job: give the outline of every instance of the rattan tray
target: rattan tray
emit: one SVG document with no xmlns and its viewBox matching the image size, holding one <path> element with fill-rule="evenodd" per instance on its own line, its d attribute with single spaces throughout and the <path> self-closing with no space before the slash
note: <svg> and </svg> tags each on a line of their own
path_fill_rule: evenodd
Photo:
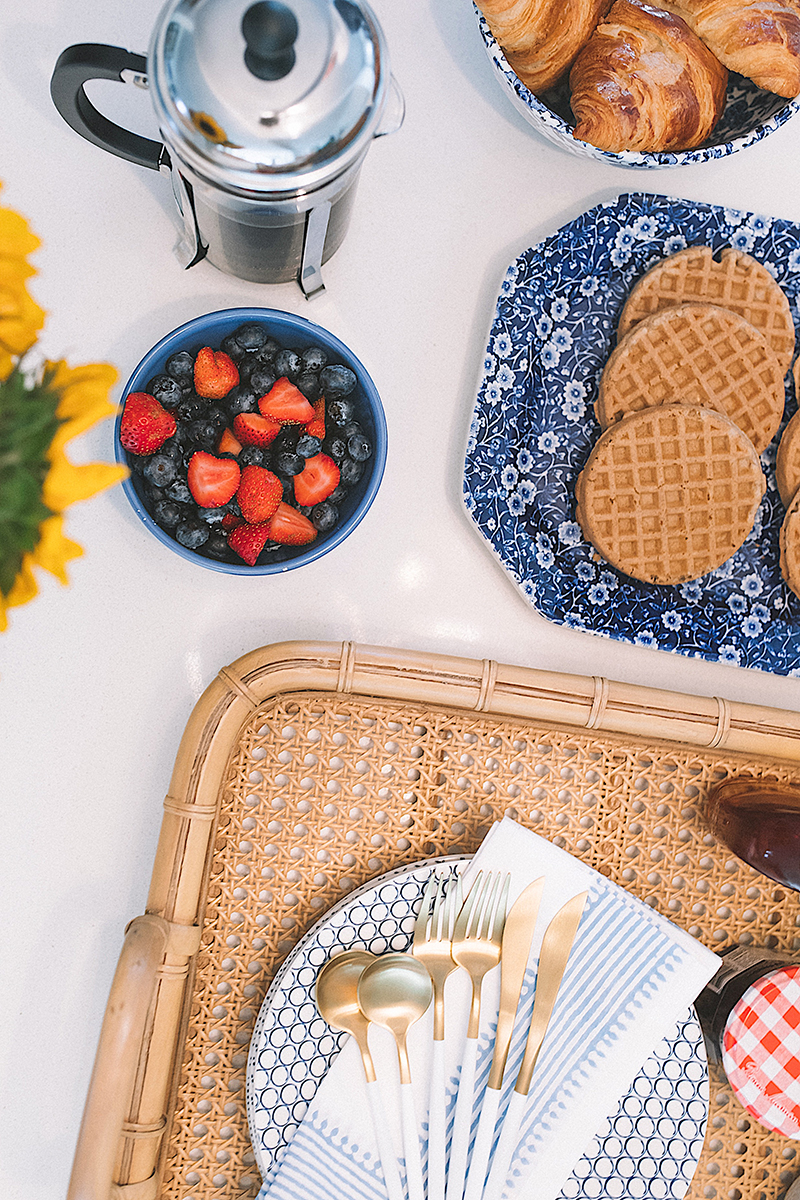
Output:
<svg viewBox="0 0 800 1200">
<path fill-rule="evenodd" d="M 244 1085 L 247 1050 L 255 1017 L 276 967 L 309 926 L 347 891 L 395 866 L 441 854 L 474 852 L 493 820 L 508 812 L 646 901 L 714 949 L 737 941 L 800 949 L 800 899 L 751 870 L 715 842 L 703 822 L 703 808 L 709 782 L 733 773 L 800 781 L 800 714 L 486 662 L 343 644 L 287 643 L 257 650 L 221 671 L 194 708 L 181 743 L 168 793 L 147 908 L 128 928 L 105 1017 L 73 1168 L 69 1200 L 195 1200 L 256 1195 L 260 1182 L 247 1132 Z M 750 1122 L 715 1072 L 708 1133 L 690 1198 L 774 1200 L 799 1172 L 795 1144 Z"/>
</svg>

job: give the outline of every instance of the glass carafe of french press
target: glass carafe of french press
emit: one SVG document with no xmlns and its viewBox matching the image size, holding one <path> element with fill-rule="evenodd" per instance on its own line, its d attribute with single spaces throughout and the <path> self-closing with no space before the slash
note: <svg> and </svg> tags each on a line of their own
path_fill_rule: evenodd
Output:
<svg viewBox="0 0 800 1200">
<path fill-rule="evenodd" d="M 322 290 L 321 266 L 343 242 L 362 161 L 374 138 L 398 128 L 403 118 L 403 100 L 389 69 L 385 38 L 371 9 L 357 0 L 169 0 L 157 21 L 147 58 L 110 45 L 84 44 L 68 47 L 57 61 L 50 90 L 60 114 L 80 134 L 106 150 L 170 176 L 182 235 L 176 249 L 184 267 L 206 258 L 219 269 L 253 282 L 276 283 L 296 279 L 307 296 Z M 84 84 L 95 77 L 146 85 L 154 105 L 164 144 L 127 131 L 107 120 L 88 100 Z"/>
</svg>

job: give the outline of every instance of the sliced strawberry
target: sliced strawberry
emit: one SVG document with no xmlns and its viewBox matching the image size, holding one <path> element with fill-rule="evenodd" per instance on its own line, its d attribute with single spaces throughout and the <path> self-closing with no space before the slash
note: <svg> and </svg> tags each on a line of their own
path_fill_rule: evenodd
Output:
<svg viewBox="0 0 800 1200">
<path fill-rule="evenodd" d="M 317 537 L 317 530 L 311 522 L 294 508 L 284 502 L 280 502 L 273 516 L 267 524 L 269 538 L 274 542 L 285 545 L 304 545 L 309 543 Z"/>
<path fill-rule="evenodd" d="M 278 421 L 282 424 L 307 424 L 314 419 L 315 413 L 309 401 L 298 388 L 285 377 L 281 377 L 273 386 L 258 402 L 259 409 L 263 416 Z"/>
<path fill-rule="evenodd" d="M 325 399 L 323 395 L 313 404 L 314 417 L 306 427 L 307 434 L 318 438 L 322 441 L 325 437 Z"/>
<path fill-rule="evenodd" d="M 253 413 L 240 413 L 234 418 L 233 427 L 234 435 L 244 445 L 251 445 L 263 447 L 270 445 L 282 428 L 281 422 Z"/>
<path fill-rule="evenodd" d="M 192 497 L 201 508 L 215 508 L 225 504 L 235 496 L 240 481 L 241 471 L 237 462 L 231 458 L 218 458 L 206 451 L 197 451 L 192 456 L 188 466 L 187 481 Z"/>
<path fill-rule="evenodd" d="M 257 465 L 246 465 L 242 471 L 241 479 L 236 495 L 238 503 L 245 521 L 254 524 L 268 521 L 276 510 L 283 494 L 283 486 L 279 478 L 267 469 Z"/>
<path fill-rule="evenodd" d="M 203 347 L 197 353 L 194 366 L 194 380 L 195 390 L 199 396 L 211 399 L 220 399 L 227 395 L 239 381 L 238 369 L 232 359 L 223 351 L 215 351 L 209 347 Z"/>
<path fill-rule="evenodd" d="M 176 432 L 176 419 L 149 393 L 130 393 L 126 399 L 121 419 L 119 434 L 120 442 L 125 449 L 134 454 L 145 455 L 152 453 Z"/>
<path fill-rule="evenodd" d="M 302 472 L 294 477 L 294 494 L 299 505 L 312 506 L 326 499 L 338 486 L 340 479 L 340 469 L 333 459 L 322 452 L 308 459 Z"/>
<path fill-rule="evenodd" d="M 222 431 L 217 447 L 218 453 L 238 455 L 242 449 L 242 445 L 235 436 L 230 428 L 225 427 Z"/>
<path fill-rule="evenodd" d="M 238 526 L 229 533 L 227 539 L 229 547 L 244 560 L 248 565 L 253 566 L 270 536 L 268 523 L 255 524 L 243 523 Z"/>
<path fill-rule="evenodd" d="M 227 533 L 244 523 L 243 518 L 238 516 L 232 512 L 226 512 L 221 521 L 221 528 Z"/>
</svg>

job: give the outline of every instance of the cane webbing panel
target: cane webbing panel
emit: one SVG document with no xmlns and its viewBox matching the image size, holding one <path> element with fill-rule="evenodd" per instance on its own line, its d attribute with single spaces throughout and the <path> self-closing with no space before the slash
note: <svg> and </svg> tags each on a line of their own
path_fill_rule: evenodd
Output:
<svg viewBox="0 0 800 1200">
<path fill-rule="evenodd" d="M 767 769 L 760 761 L 716 750 L 677 749 L 594 733 L 540 729 L 521 721 L 343 695 L 287 694 L 264 703 L 245 725 L 227 771 L 182 1059 L 178 1068 L 171 1126 L 163 1153 L 161 1197 L 177 1200 L 254 1195 L 261 1183 L 246 1131 L 245 1062 L 255 1017 L 275 968 L 308 927 L 348 890 L 400 864 L 446 853 L 474 852 L 493 820 L 507 813 L 596 868 L 716 949 L 736 940 L 791 949 L 800 948 L 798 896 L 780 889 L 717 846 L 701 820 L 709 782 L 733 772 L 800 781 L 800 766 Z M 796 1172 L 795 1145 L 747 1120 L 723 1079 L 713 1074 L 708 1138 L 690 1197 L 775 1199 Z"/>
</svg>

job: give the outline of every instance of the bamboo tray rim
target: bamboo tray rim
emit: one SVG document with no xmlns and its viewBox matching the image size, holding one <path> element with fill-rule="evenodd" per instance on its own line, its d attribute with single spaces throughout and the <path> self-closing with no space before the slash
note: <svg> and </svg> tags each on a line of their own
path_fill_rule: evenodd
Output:
<svg viewBox="0 0 800 1200">
<path fill-rule="evenodd" d="M 113 1184 L 114 1170 L 126 1138 L 142 1133 L 134 1113 L 143 1087 L 158 996 L 165 972 L 181 976 L 184 997 L 181 1018 L 170 1034 L 172 1068 L 158 1134 L 163 1152 L 174 1106 L 180 1057 L 212 863 L 218 808 L 231 749 L 256 709 L 274 697 L 296 693 L 330 695 L 395 702 L 523 722 L 580 733 L 606 734 L 616 743 L 647 741 L 667 749 L 719 750 L 768 762 L 800 764 L 800 713 L 740 702 L 494 662 L 344 642 L 289 641 L 262 646 L 222 668 L 196 703 L 181 739 L 164 805 L 164 817 L 145 914 L 130 924 L 109 999 L 77 1147 L 67 1200 L 157 1200 L 163 1157 L 148 1178 Z"/>
</svg>

